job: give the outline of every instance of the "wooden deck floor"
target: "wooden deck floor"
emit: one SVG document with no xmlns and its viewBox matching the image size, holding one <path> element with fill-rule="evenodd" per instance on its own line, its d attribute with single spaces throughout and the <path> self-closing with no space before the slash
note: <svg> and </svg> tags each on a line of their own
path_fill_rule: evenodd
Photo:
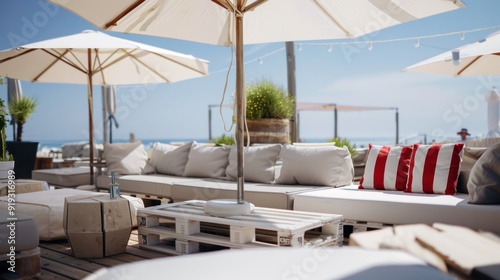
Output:
<svg viewBox="0 0 500 280">
<path fill-rule="evenodd" d="M 126 251 L 124 253 L 100 259 L 83 259 L 75 258 L 71 248 L 66 240 L 45 242 L 41 241 L 39 246 L 41 250 L 41 275 L 35 279 L 81 279 L 99 269 L 137 261 L 165 257 L 169 257 L 168 255 L 142 249 L 139 248 L 138 241 L 137 229 L 133 229 Z"/>
</svg>

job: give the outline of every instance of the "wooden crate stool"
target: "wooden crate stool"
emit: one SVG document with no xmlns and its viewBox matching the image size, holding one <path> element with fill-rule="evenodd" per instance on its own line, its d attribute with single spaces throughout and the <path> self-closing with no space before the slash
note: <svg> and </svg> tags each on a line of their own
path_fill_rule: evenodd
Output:
<svg viewBox="0 0 500 280">
<path fill-rule="evenodd" d="M 75 256 L 79 258 L 101 258 L 125 252 L 132 228 L 132 220 L 128 200 L 123 198 L 111 199 L 107 196 L 93 196 L 79 195 L 65 198 L 63 226 Z"/>
</svg>

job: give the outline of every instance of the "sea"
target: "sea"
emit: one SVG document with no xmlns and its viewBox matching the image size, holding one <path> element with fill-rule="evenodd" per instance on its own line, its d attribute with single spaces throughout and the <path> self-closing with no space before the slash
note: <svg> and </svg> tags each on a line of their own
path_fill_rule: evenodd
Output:
<svg viewBox="0 0 500 280">
<path fill-rule="evenodd" d="M 66 144 L 88 142 L 88 139 L 66 139 L 62 140 L 54 139 L 29 139 L 29 141 L 39 142 L 38 151 L 47 151 L 59 149 Z M 369 144 L 384 145 L 391 145 L 395 144 L 395 137 L 353 137 L 347 139 L 358 148 L 368 147 Z M 192 141 L 195 141 L 199 143 L 207 143 L 209 142 L 208 138 L 173 138 L 169 139 L 157 138 L 152 139 L 140 139 L 144 145 L 145 149 L 148 150 L 155 142 L 166 143 L 180 143 Z M 329 138 L 303 138 L 300 142 L 311 143 L 320 143 L 327 142 Z M 129 139 L 113 139 L 112 143 L 125 143 L 129 142 Z M 102 141 L 96 141 L 97 144 L 102 143 Z"/>
</svg>

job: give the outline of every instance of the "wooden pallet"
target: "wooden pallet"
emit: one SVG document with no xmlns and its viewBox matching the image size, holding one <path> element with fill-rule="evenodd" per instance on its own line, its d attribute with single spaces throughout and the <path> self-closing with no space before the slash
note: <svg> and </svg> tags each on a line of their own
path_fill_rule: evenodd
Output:
<svg viewBox="0 0 500 280">
<path fill-rule="evenodd" d="M 182 254 L 198 252 L 200 244 L 208 244 L 218 246 L 222 248 L 247 248 L 281 246 L 295 247 L 306 246 L 342 246 L 343 234 L 343 216 L 339 215 L 275 209 L 257 207 L 250 215 L 234 216 L 225 218 L 210 216 L 204 213 L 204 207 L 205 201 L 193 200 L 139 209 L 137 214 L 139 227 L 140 245 L 143 248 L 174 254 Z"/>
</svg>

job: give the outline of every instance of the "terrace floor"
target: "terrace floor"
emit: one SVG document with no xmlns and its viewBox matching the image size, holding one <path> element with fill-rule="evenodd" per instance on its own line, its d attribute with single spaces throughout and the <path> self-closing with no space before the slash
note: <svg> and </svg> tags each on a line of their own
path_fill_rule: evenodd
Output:
<svg viewBox="0 0 500 280">
<path fill-rule="evenodd" d="M 99 269 L 137 261 L 166 257 L 170 257 L 168 255 L 146 250 L 139 248 L 138 240 L 137 229 L 134 229 L 130 237 L 126 251 L 123 253 L 100 259 L 85 259 L 75 258 L 71 248 L 67 240 L 51 241 L 46 242 L 41 241 L 39 246 L 41 250 L 41 275 L 35 279 L 81 279 Z"/>
</svg>

